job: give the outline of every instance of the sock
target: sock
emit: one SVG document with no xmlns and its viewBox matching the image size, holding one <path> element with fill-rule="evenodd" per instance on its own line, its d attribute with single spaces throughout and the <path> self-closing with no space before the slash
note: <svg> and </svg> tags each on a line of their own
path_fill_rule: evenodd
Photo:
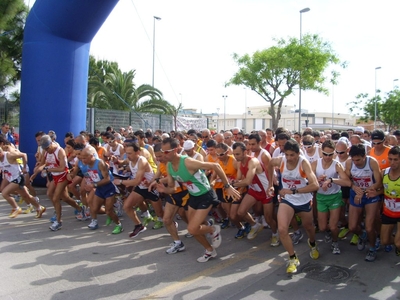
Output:
<svg viewBox="0 0 400 300">
<path fill-rule="evenodd" d="M 297 257 L 295 252 L 294 254 L 290 256 L 290 259 L 296 259 Z"/>
<path fill-rule="evenodd" d="M 174 243 L 177 244 L 181 244 L 181 240 L 175 240 Z"/>
<path fill-rule="evenodd" d="M 163 222 L 163 218 L 159 217 L 158 216 L 158 221 Z"/>
<path fill-rule="evenodd" d="M 148 210 L 143 213 L 145 218 L 151 218 L 151 216 Z"/>
<path fill-rule="evenodd" d="M 310 242 L 311 247 L 315 247 L 316 243 L 315 240 L 314 242 Z"/>
</svg>

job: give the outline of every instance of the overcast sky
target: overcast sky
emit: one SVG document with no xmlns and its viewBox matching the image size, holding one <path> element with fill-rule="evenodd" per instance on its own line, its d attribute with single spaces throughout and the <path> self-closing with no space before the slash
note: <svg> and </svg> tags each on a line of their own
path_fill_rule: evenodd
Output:
<svg viewBox="0 0 400 300">
<path fill-rule="evenodd" d="M 247 106 L 265 105 L 265 101 L 254 93 L 241 87 L 232 87 L 224 88 L 224 83 L 230 79 L 237 69 L 232 57 L 232 53 L 249 54 L 275 45 L 273 38 L 300 37 L 300 10 L 309 6 L 310 11 L 302 15 L 302 33 L 319 34 L 324 40 L 329 42 L 340 59 L 348 62 L 348 67 L 342 70 L 338 85 L 334 87 L 334 91 L 328 96 L 306 91 L 302 91 L 302 107 L 312 112 L 319 111 L 332 112 L 332 99 L 335 99 L 334 112 L 347 113 L 346 103 L 354 100 L 356 95 L 360 93 L 375 94 L 375 72 L 377 87 L 385 93 L 393 89 L 395 79 L 400 78 L 399 68 L 400 64 L 398 40 L 398 17 L 400 1 L 392 0 L 379 1 L 343 0 L 311 0 L 307 1 L 275 0 L 205 0 L 201 1 L 179 0 L 120 0 L 92 42 L 91 53 L 98 59 L 105 59 L 118 62 L 123 71 L 136 70 L 135 84 L 152 83 L 153 54 L 153 34 L 154 16 L 161 17 L 160 21 L 155 22 L 156 39 L 155 87 L 162 91 L 166 100 L 176 105 L 182 100 L 184 108 L 196 108 L 206 113 L 217 112 L 218 107 L 223 114 L 224 106 L 222 95 L 227 95 L 226 106 L 227 113 L 244 113 L 247 94 Z M 298 95 L 294 95 L 285 100 L 287 105 L 298 105 Z M 332 86 L 326 85 L 332 92 Z M 34 1 L 27 1 L 31 6 Z M 380 70 L 374 71 L 377 66 Z"/>
</svg>

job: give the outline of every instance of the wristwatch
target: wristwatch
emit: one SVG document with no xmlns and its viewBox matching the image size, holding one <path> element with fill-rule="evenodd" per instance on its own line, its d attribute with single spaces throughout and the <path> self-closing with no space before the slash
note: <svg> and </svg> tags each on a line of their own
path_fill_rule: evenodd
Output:
<svg viewBox="0 0 400 300">
<path fill-rule="evenodd" d="M 226 184 L 224 184 L 224 189 L 227 189 L 232 186 L 228 183 Z"/>
<path fill-rule="evenodd" d="M 97 184 L 97 183 L 93 183 L 93 185 L 96 189 L 98 185 Z"/>
<path fill-rule="evenodd" d="M 295 188 L 294 188 L 289 189 L 293 192 L 291 193 L 294 194 L 298 193 L 298 190 Z"/>
</svg>

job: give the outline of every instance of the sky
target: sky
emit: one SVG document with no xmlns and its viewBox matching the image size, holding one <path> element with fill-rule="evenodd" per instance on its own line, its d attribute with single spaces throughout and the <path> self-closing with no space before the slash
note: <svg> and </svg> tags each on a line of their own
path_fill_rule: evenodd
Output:
<svg viewBox="0 0 400 300">
<path fill-rule="evenodd" d="M 185 109 L 194 108 L 203 113 L 223 113 L 225 107 L 227 114 L 244 114 L 246 106 L 259 106 L 268 104 L 259 95 L 241 86 L 224 86 L 238 69 L 232 57 L 233 52 L 240 55 L 251 54 L 258 50 L 266 49 L 276 44 L 275 39 L 294 37 L 298 38 L 300 34 L 300 10 L 309 7 L 310 11 L 302 14 L 302 34 L 318 34 L 325 41 L 330 43 L 337 56 L 348 64 L 347 68 L 339 70 L 341 74 L 338 85 L 325 84 L 330 91 L 328 96 L 311 91 L 302 91 L 302 108 L 312 112 L 328 112 L 349 113 L 347 103 L 354 101 L 356 96 L 362 92 L 374 96 L 375 86 L 382 91 L 382 95 L 392 90 L 395 85 L 400 85 L 400 70 L 399 44 L 397 40 L 399 1 L 345 0 L 205 0 L 201 1 L 181 0 L 120 0 L 93 40 L 90 53 L 97 58 L 117 62 L 122 71 L 136 70 L 135 85 L 152 84 L 153 71 L 153 32 L 155 24 L 155 45 L 154 86 L 162 91 L 165 99 L 177 106 L 181 101 Z M 298 106 L 299 96 L 296 94 L 285 99 L 284 105 Z M 154 16 L 161 17 L 160 21 L 154 21 Z M 228 96 L 224 104 L 223 94 Z M 32 6 L 33 0 L 27 1 Z"/>
</svg>

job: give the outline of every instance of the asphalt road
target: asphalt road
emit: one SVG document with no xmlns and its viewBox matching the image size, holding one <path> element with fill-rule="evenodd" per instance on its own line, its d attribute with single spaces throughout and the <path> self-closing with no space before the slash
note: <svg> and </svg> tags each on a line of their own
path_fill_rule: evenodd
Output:
<svg viewBox="0 0 400 300">
<path fill-rule="evenodd" d="M 42 219 L 35 219 L 35 214 L 21 215 L 14 219 L 9 218 L 10 207 L 0 195 L 0 299 L 278 299 L 400 299 L 400 256 L 380 250 L 376 262 L 364 262 L 366 253 L 358 251 L 356 247 L 350 245 L 348 239 L 340 242 L 341 255 L 333 255 L 330 251 L 330 245 L 323 242 L 323 233 L 316 234 L 321 257 L 314 261 L 309 256 L 309 250 L 305 237 L 295 248 L 301 262 L 298 273 L 292 276 L 286 275 L 286 261 L 288 257 L 282 246 L 274 248 L 269 246 L 270 230 L 265 228 L 253 241 L 245 239 L 235 240 L 236 228 L 222 229 L 222 245 L 217 250 L 218 256 L 205 263 L 199 263 L 195 260 L 204 252 L 194 238 L 185 238 L 186 228 L 183 222 L 179 221 L 179 230 L 186 247 L 186 251 L 171 255 L 165 253 L 171 240 L 165 229 L 154 230 L 150 228 L 133 240 L 127 236 L 133 228 L 132 222 L 125 217 L 122 222 L 126 231 L 119 235 L 111 235 L 112 227 L 104 226 L 106 216 L 99 216 L 100 229 L 92 231 L 87 228 L 88 223 L 75 220 L 72 208 L 64 206 L 63 228 L 55 233 L 49 230 L 49 219 L 53 212 L 50 201 L 42 194 L 40 202 L 48 208 Z"/>
</svg>

